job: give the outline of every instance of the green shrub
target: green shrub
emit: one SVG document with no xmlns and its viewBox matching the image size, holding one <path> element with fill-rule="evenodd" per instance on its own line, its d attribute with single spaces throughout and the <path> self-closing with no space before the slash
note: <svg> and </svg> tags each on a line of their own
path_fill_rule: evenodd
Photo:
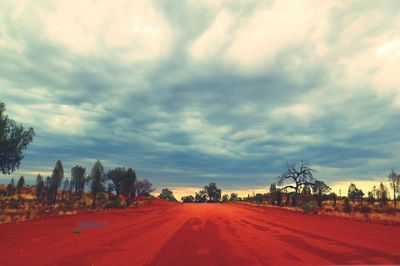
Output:
<svg viewBox="0 0 400 266">
<path fill-rule="evenodd" d="M 78 228 L 77 228 L 73 230 L 73 233 L 78 234 L 82 231 Z"/>
<path fill-rule="evenodd" d="M 367 214 L 371 212 L 372 210 L 370 207 L 366 206 L 361 206 L 359 209 L 360 212 L 364 214 Z"/>
<path fill-rule="evenodd" d="M 97 200 L 97 204 L 102 207 L 105 206 L 108 200 L 108 198 L 104 193 L 100 193 L 102 194 L 99 194 Z"/>
<path fill-rule="evenodd" d="M 344 204 L 343 211 L 347 213 L 348 213 L 352 212 L 352 208 L 351 206 L 348 198 L 344 198 Z"/>
<path fill-rule="evenodd" d="M 119 200 L 117 198 L 116 200 L 110 201 L 106 204 L 106 208 L 121 208 L 121 204 Z"/>
<path fill-rule="evenodd" d="M 131 206 L 133 203 L 132 198 L 127 198 L 126 201 L 126 206 Z"/>
<path fill-rule="evenodd" d="M 316 213 L 318 209 L 318 207 L 317 203 L 313 201 L 310 201 L 303 204 L 303 213 L 312 214 Z"/>
<path fill-rule="evenodd" d="M 375 211 L 378 213 L 382 213 L 391 215 L 395 215 L 396 213 L 396 209 L 387 207 L 382 207 L 384 208 L 377 208 Z"/>
</svg>

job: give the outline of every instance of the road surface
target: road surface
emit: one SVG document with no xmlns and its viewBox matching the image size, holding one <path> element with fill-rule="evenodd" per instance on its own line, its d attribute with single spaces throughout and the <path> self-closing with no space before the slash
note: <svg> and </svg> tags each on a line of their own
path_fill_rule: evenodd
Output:
<svg viewBox="0 0 400 266">
<path fill-rule="evenodd" d="M 0 265 L 251 265 L 340 264 L 400 264 L 400 226 L 394 226 L 359 222 L 334 217 L 307 215 L 271 208 L 266 208 L 237 204 L 156 204 L 135 209 L 104 211 L 68 216 L 47 218 L 39 220 L 0 225 Z M 80 233 L 72 233 L 75 228 L 81 228 Z"/>
</svg>

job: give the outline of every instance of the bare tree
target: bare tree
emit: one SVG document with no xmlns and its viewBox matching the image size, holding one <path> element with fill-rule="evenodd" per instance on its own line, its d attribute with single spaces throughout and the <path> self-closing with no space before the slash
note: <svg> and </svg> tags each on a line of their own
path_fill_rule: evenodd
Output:
<svg viewBox="0 0 400 266">
<path fill-rule="evenodd" d="M 281 186 L 286 183 L 289 183 L 281 189 L 286 192 L 289 188 L 294 190 L 294 195 L 292 203 L 295 206 L 297 202 L 297 196 L 303 186 L 309 186 L 313 187 L 315 180 L 312 173 L 316 171 L 309 167 L 307 163 L 301 160 L 301 164 L 299 168 L 296 167 L 296 163 L 288 163 L 286 172 L 282 173 L 281 175 L 277 177 L 277 185 Z"/>
<path fill-rule="evenodd" d="M 152 192 L 155 190 L 151 182 L 146 179 L 142 180 L 138 180 L 136 181 L 135 190 L 136 190 L 135 193 L 136 196 L 147 196 Z"/>
</svg>

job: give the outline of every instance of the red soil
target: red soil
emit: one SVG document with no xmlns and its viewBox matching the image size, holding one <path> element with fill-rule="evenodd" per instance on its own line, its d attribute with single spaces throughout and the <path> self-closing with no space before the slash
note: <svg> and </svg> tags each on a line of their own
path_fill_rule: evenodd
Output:
<svg viewBox="0 0 400 266">
<path fill-rule="evenodd" d="M 157 203 L 136 209 L 102 211 L 71 216 L 53 217 L 19 223 L 0 225 L 0 265 L 92 265 L 262 265 L 277 264 L 281 265 L 306 264 L 400 264 L 400 226 L 365 223 L 332 217 L 306 215 L 277 209 L 256 207 L 237 204 L 165 204 Z M 80 233 L 71 232 L 77 228 L 82 228 Z"/>
</svg>

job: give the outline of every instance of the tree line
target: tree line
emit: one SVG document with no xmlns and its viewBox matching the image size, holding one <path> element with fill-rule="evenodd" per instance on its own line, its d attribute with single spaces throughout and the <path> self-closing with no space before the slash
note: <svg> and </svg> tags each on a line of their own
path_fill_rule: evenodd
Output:
<svg viewBox="0 0 400 266">
<path fill-rule="evenodd" d="M 267 193 L 258 193 L 244 197 L 239 197 L 237 193 L 225 194 L 221 196 L 221 190 L 217 188 L 215 182 L 211 182 L 208 186 L 193 195 L 182 196 L 181 201 L 185 203 L 225 202 L 231 202 L 244 201 L 258 203 L 267 203 L 271 205 L 284 206 L 301 206 L 307 208 L 314 208 L 317 207 L 322 208 L 324 201 L 331 201 L 334 208 L 336 208 L 338 198 L 344 199 L 345 209 L 352 209 L 349 206 L 349 200 L 353 201 L 353 207 L 356 201 L 363 205 L 364 198 L 370 206 L 377 202 L 383 207 L 387 206 L 389 190 L 382 182 L 378 187 L 374 186 L 366 198 L 364 192 L 353 183 L 349 185 L 347 196 L 343 197 L 338 197 L 326 183 L 314 177 L 315 170 L 310 167 L 306 162 L 302 161 L 298 164 L 294 163 L 287 164 L 286 170 L 276 178 L 276 182 L 271 184 Z M 396 208 L 396 201 L 400 200 L 400 196 L 397 195 L 400 187 L 400 175 L 392 170 L 388 175 L 388 179 L 393 192 L 394 208 Z M 311 205 L 315 203 L 315 207 Z"/>
<path fill-rule="evenodd" d="M 65 178 L 62 162 L 59 159 L 56 163 L 51 175 L 44 179 L 41 174 L 37 174 L 35 189 L 36 199 L 38 203 L 44 203 L 48 205 L 54 205 L 58 201 L 64 202 L 66 200 L 78 201 L 82 199 L 86 187 L 92 199 L 92 207 L 96 209 L 96 204 L 99 194 L 106 192 L 111 200 L 115 194 L 117 198 L 122 195 L 126 200 L 130 205 L 136 196 L 147 196 L 155 189 L 150 181 L 146 179 L 142 180 L 137 179 L 135 170 L 131 168 L 119 167 L 113 169 L 106 172 L 101 162 L 97 159 L 91 170 L 90 174 L 86 174 L 86 168 L 78 165 L 71 168 L 71 178 Z M 12 196 L 16 193 L 19 193 L 19 198 L 25 182 L 23 175 L 18 181 L 16 187 L 14 178 L 12 178 L 6 189 L 6 196 Z"/>
<path fill-rule="evenodd" d="M 272 205 L 283 206 L 294 206 L 311 207 L 310 203 L 315 203 L 320 209 L 323 205 L 323 201 L 331 201 L 334 208 L 336 208 L 337 200 L 339 198 L 344 200 L 344 212 L 350 212 L 353 208 L 350 204 L 350 200 L 355 207 L 356 201 L 363 207 L 363 203 L 366 199 L 368 205 L 374 205 L 377 201 L 381 207 L 387 207 L 389 198 L 389 189 L 381 182 L 379 186 L 373 186 L 372 190 L 366 195 L 361 189 L 358 189 L 354 183 L 350 184 L 348 189 L 347 196 L 343 196 L 338 197 L 336 193 L 331 192 L 331 188 L 322 181 L 315 178 L 313 174 L 316 171 L 310 167 L 306 162 L 301 161 L 299 165 L 295 163 L 289 163 L 283 173 L 276 178 L 276 182 L 270 185 L 269 192 L 264 194 L 260 193 L 246 196 L 241 200 L 257 203 L 268 203 Z M 396 208 L 396 203 L 400 198 L 398 194 L 400 186 L 400 175 L 391 169 L 388 178 L 393 194 L 394 208 Z"/>
<path fill-rule="evenodd" d="M 207 203 L 205 202 L 212 203 L 217 203 L 221 201 L 221 189 L 218 188 L 215 182 L 210 182 L 208 185 L 204 186 L 204 188 L 200 190 L 201 191 L 195 193 L 195 196 L 191 195 L 183 196 L 181 199 L 182 202 L 187 203 Z"/>
</svg>

